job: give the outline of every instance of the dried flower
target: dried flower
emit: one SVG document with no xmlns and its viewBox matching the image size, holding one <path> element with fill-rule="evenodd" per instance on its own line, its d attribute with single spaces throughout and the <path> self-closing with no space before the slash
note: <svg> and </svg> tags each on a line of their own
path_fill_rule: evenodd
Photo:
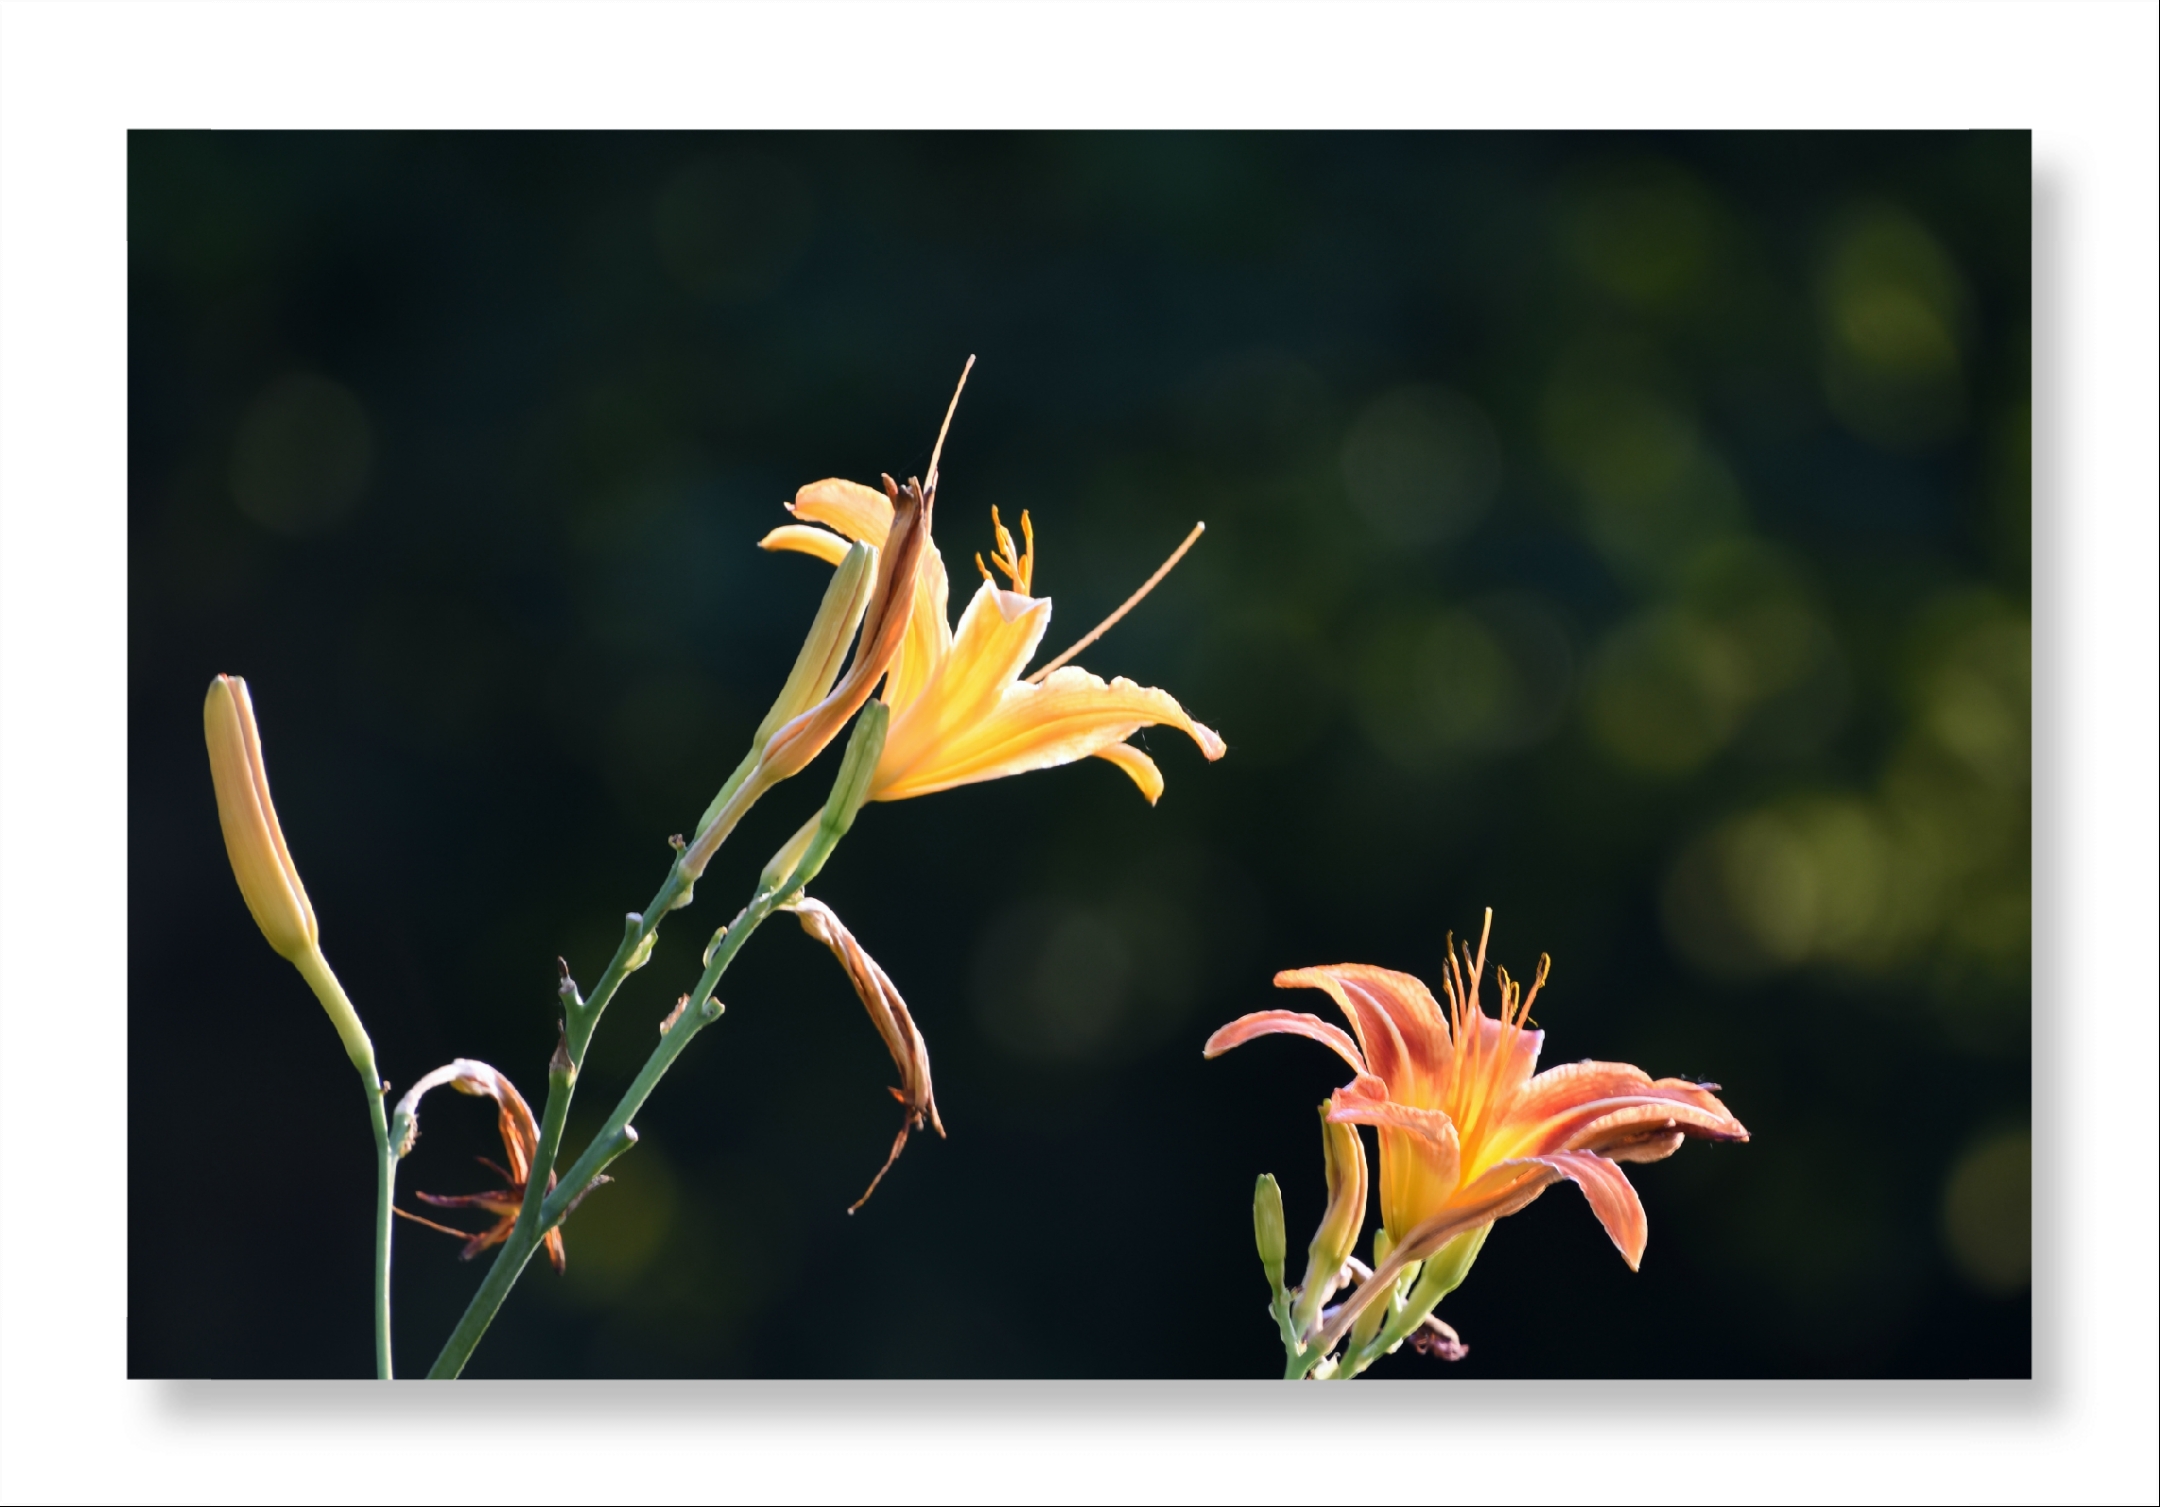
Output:
<svg viewBox="0 0 2160 1507">
<path fill-rule="evenodd" d="M 429 1090 L 446 1084 L 466 1095 L 493 1099 L 498 1109 L 498 1129 L 509 1166 L 503 1167 L 486 1158 L 477 1159 L 503 1179 L 504 1187 L 464 1196 L 415 1193 L 422 1201 L 439 1208 L 476 1208 L 497 1216 L 494 1225 L 477 1233 L 451 1228 L 398 1209 L 399 1216 L 467 1241 L 459 1257 L 465 1261 L 509 1238 L 522 1208 L 538 1142 L 538 1126 L 526 1101 L 507 1078 L 484 1062 L 460 1058 L 421 1077 L 398 1103 L 393 1123 L 399 1158 L 409 1154 L 418 1135 L 418 1106 Z M 543 1242 L 556 1272 L 564 1271 L 567 1257 L 561 1228 L 550 1229 Z M 551 1171 L 547 1187 L 552 1191 L 557 1181 Z"/>
<path fill-rule="evenodd" d="M 902 1084 L 889 1090 L 903 1108 L 902 1122 L 887 1159 L 849 1213 L 857 1211 L 869 1198 L 902 1151 L 912 1130 L 922 1129 L 926 1122 L 942 1138 L 945 1134 L 933 1096 L 927 1045 L 892 980 L 824 903 L 806 896 L 789 905 L 805 932 L 827 946 L 842 965 L 900 1073 Z"/>
</svg>

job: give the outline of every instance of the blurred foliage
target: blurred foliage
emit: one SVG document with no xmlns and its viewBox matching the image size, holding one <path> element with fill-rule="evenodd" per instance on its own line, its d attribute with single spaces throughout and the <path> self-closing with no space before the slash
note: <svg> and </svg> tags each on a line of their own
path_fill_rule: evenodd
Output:
<svg viewBox="0 0 2160 1507">
<path fill-rule="evenodd" d="M 1498 956 L 1519 972 L 1549 949 L 1548 1051 L 1715 1079 L 1756 1140 L 1637 1170 L 1654 1234 L 1632 1276 L 1570 1189 L 1507 1222 L 1444 1312 L 1473 1347 L 1459 1366 L 1398 1354 L 1380 1375 L 2021 1375 L 2029 1373 L 2029 140 L 2028 136 L 444 135 L 135 134 L 130 140 L 130 1367 L 135 1376 L 363 1374 L 370 1149 L 349 1072 L 315 1005 L 255 933 L 224 866 L 199 730 L 202 688 L 220 670 L 251 679 L 284 824 L 337 963 L 396 1083 L 465 1054 L 542 1091 L 559 954 L 588 982 L 748 737 L 811 614 L 823 571 L 752 547 L 802 481 L 920 471 L 963 356 L 981 355 L 947 450 L 938 532 L 961 592 L 993 505 L 1032 513 L 1061 648 L 1205 517 L 1202 546 L 1084 665 L 1168 688 L 1231 745 L 1208 767 L 1176 736 L 1143 737 L 1169 782 L 1155 810 L 1100 762 L 870 810 L 819 888 L 902 987 L 930 1043 L 949 1141 L 919 1136 L 861 1215 L 843 1216 L 891 1140 L 890 1065 L 829 958 L 774 927 L 726 980 L 728 1012 L 639 1118 L 644 1139 L 568 1228 L 569 1275 L 531 1272 L 477 1357 L 474 1374 L 1269 1375 L 1277 1359 L 1247 1208 L 1256 1172 L 1281 1176 L 1295 1246 L 1323 1197 L 1310 1113 L 1341 1069 L 1293 1041 L 1200 1061 L 1209 1028 L 1274 999 L 1275 969 L 1351 959 L 1422 972 L 1492 904 Z M 600 1032 L 571 1128 L 588 1134 L 640 1062 L 704 939 L 823 790 L 823 765 L 756 811 Z M 478 1278 L 447 1238 L 402 1226 L 396 1282 L 402 1364 L 424 1366 Z M 403 1187 L 468 1192 L 492 1129 L 453 1105 L 435 1111 Z"/>
</svg>

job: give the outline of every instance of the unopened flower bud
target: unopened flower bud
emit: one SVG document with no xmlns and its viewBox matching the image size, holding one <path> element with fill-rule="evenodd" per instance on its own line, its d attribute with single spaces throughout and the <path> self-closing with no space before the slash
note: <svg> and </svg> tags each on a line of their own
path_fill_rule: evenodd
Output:
<svg viewBox="0 0 2160 1507">
<path fill-rule="evenodd" d="M 205 732 L 222 830 L 231 866 L 248 909 L 274 951 L 295 964 L 317 947 L 318 927 L 307 894 L 288 851 L 268 787 L 258 729 L 245 681 L 221 674 L 211 684 L 204 708 Z"/>
<path fill-rule="evenodd" d="M 848 832 L 866 799 L 883 748 L 891 712 L 883 702 L 871 701 L 861 711 L 822 813 L 804 826 L 773 856 L 760 878 L 760 890 L 775 893 L 802 888 L 814 878 L 841 838 Z"/>
<path fill-rule="evenodd" d="M 1310 1333 L 1326 1302 L 1340 1284 L 1341 1273 L 1363 1228 L 1367 1202 L 1367 1175 L 1362 1143 L 1355 1125 L 1331 1123 L 1327 1117 L 1328 1105 L 1320 1106 L 1328 1191 L 1328 1205 L 1309 1248 L 1308 1266 L 1293 1312 L 1293 1322 L 1300 1335 Z"/>
<path fill-rule="evenodd" d="M 212 681 L 204 706 L 205 733 L 221 825 L 231 866 L 246 905 L 271 947 L 300 971 L 324 1007 L 353 1061 L 372 1077 L 372 1047 L 354 1009 L 321 954 L 316 918 L 288 849 L 270 796 L 258 729 L 245 681 L 221 674 Z"/>
<path fill-rule="evenodd" d="M 857 543 L 840 560 L 788 679 L 753 738 L 753 750 L 760 750 L 779 728 L 823 699 L 837 679 L 870 596 L 877 551 L 869 544 Z"/>
<path fill-rule="evenodd" d="M 1286 1253 L 1286 1224 L 1280 1187 L 1272 1174 L 1263 1174 L 1257 1179 L 1253 1202 L 1253 1214 L 1256 1245 L 1272 1291 L 1281 1294 Z"/>
</svg>

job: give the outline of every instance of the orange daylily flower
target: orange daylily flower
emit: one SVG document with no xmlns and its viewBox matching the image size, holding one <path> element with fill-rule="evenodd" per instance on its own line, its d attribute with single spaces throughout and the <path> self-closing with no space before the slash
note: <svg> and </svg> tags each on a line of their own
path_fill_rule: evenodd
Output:
<svg viewBox="0 0 2160 1507">
<path fill-rule="evenodd" d="M 1386 1259 L 1313 1337 L 1323 1353 L 1404 1268 L 1524 1207 L 1562 1177 L 1576 1182 L 1632 1270 L 1639 1265 L 1647 1237 L 1647 1215 L 1618 1162 L 1661 1160 L 1691 1135 L 1717 1141 L 1746 1141 L 1749 1134 L 1705 1085 L 1672 1078 L 1654 1080 L 1632 1065 L 1586 1061 L 1534 1072 L 1544 1032 L 1532 1028 L 1528 1014 L 1550 967 L 1545 958 L 1527 994 L 1500 969 L 1500 1018 L 1485 1014 L 1479 992 L 1491 921 L 1489 910 L 1476 955 L 1450 947 L 1443 1008 L 1420 979 L 1357 963 L 1279 972 L 1276 986 L 1325 990 L 1347 1016 L 1356 1037 L 1311 1014 L 1277 1009 L 1248 1014 L 1214 1032 L 1203 1051 L 1210 1059 L 1266 1033 L 1300 1034 L 1333 1048 L 1357 1075 L 1329 1099 L 1328 1121 L 1372 1125 L 1378 1130 L 1380 1214 L 1392 1244 Z"/>
<path fill-rule="evenodd" d="M 466 1261 L 509 1238 L 522 1207 L 540 1132 L 527 1102 L 507 1078 L 482 1061 L 459 1059 L 428 1074 L 415 1083 L 400 1102 L 396 1113 L 406 1132 L 397 1153 L 400 1158 L 409 1153 L 418 1134 L 418 1104 L 430 1089 L 448 1084 L 464 1095 L 491 1098 L 497 1105 L 499 1130 L 509 1167 L 503 1167 L 484 1157 L 476 1159 L 504 1180 L 501 1188 L 465 1195 L 437 1195 L 416 1191 L 418 1199 L 439 1208 L 476 1208 L 495 1216 L 496 1223 L 477 1233 L 446 1226 L 399 1209 L 393 1211 L 412 1222 L 467 1240 L 459 1258 Z M 560 1226 L 547 1233 L 543 1244 L 557 1273 L 566 1270 L 566 1250 Z M 551 1171 L 547 1185 L 552 1192 L 557 1180 Z"/>
<path fill-rule="evenodd" d="M 935 545 L 926 545 L 918 572 L 913 616 L 884 691 L 893 716 L 868 799 L 897 800 L 1099 756 L 1123 769 L 1152 804 L 1162 792 L 1163 777 L 1148 755 L 1124 741 L 1143 726 L 1168 725 L 1188 734 L 1211 762 L 1226 752 L 1218 734 L 1190 717 L 1169 693 L 1121 678 L 1109 681 L 1059 661 L 1033 677 L 1021 677 L 1050 623 L 1051 599 L 1030 595 L 1035 564 L 1031 520 L 1022 513 L 1023 546 L 1019 549 L 992 509 L 998 548 L 991 561 L 1011 583 L 1001 588 L 978 556 L 984 580 L 954 628 L 948 627 L 948 577 Z M 763 548 L 804 552 L 837 564 L 852 540 L 881 543 L 893 513 L 888 499 L 857 483 L 830 478 L 801 488 L 789 511 L 807 522 L 775 529 L 760 542 Z"/>
</svg>

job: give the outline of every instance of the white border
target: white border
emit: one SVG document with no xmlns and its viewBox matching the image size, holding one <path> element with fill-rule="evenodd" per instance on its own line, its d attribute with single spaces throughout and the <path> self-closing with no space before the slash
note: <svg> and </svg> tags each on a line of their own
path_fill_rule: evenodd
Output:
<svg viewBox="0 0 2160 1507">
<path fill-rule="evenodd" d="M 0 12 L 0 929 L 0 1495 L 7 1500 L 383 1500 L 389 1493 L 498 1497 L 971 1499 L 1383 1497 L 2153 1501 L 2156 1494 L 2156 824 L 2156 326 L 2156 14 L 2149 4 L 865 5 L 165 3 L 9 4 Z M 125 998 L 112 942 L 125 924 L 125 138 L 129 126 L 746 126 L 2031 127 L 2036 131 L 2035 535 L 2038 1344 L 2035 1383 L 1961 1386 L 1570 1385 L 1318 1390 L 1261 1386 L 687 1386 L 420 1388 L 178 1386 L 124 1381 L 125 1237 L 62 1173 L 126 1162 L 121 1106 L 69 1065 L 124 1058 Z M 568 1410 L 597 1402 L 602 1425 L 588 1447 L 563 1436 Z M 48 1164 L 39 1147 L 60 1132 L 71 1154 Z"/>
</svg>

